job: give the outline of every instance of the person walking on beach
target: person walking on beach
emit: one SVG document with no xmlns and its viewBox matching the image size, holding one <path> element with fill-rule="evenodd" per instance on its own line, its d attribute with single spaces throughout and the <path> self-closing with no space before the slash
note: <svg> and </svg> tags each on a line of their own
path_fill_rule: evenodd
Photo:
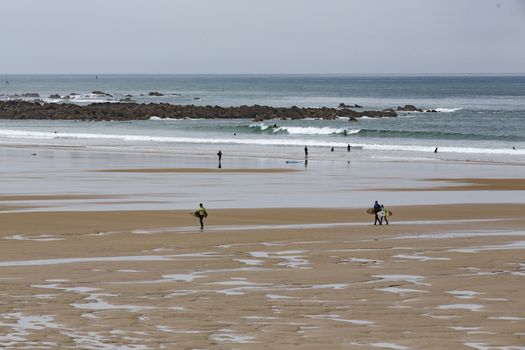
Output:
<svg viewBox="0 0 525 350">
<path fill-rule="evenodd" d="M 204 223 L 203 225 L 204 219 L 209 215 L 201 202 L 199 205 L 199 207 L 195 214 L 199 219 L 200 223 L 200 227 L 201 231 L 204 229 Z"/>
<path fill-rule="evenodd" d="M 375 226 L 378 222 L 380 226 L 381 224 L 382 226 L 382 221 L 379 216 L 379 214 L 382 210 L 380 205 L 379 205 L 378 201 L 375 201 L 373 208 L 374 208 L 375 219 L 374 224 Z"/>
<path fill-rule="evenodd" d="M 219 162 L 220 164 L 222 157 L 222 152 L 220 149 L 219 152 L 217 154 Z"/>
<path fill-rule="evenodd" d="M 305 156 L 306 159 L 308 156 L 308 149 L 306 145 L 304 148 Z"/>
<path fill-rule="evenodd" d="M 385 221 L 387 226 L 389 223 L 387 218 L 388 216 L 388 210 L 383 206 L 385 205 L 381 204 L 381 210 L 382 214 L 381 221 L 381 223 L 384 218 Z"/>
</svg>

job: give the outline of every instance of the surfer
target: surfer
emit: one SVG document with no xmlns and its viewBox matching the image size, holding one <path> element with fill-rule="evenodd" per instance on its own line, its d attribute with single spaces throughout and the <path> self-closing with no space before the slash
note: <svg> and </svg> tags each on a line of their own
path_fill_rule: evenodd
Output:
<svg viewBox="0 0 525 350">
<path fill-rule="evenodd" d="M 378 222 L 380 226 L 381 224 L 382 226 L 382 221 L 379 217 L 379 213 L 382 211 L 381 207 L 378 202 L 379 201 L 375 201 L 373 208 L 374 208 L 375 219 L 374 224 L 375 226 Z"/>
<path fill-rule="evenodd" d="M 351 151 L 351 147 L 349 143 L 347 146 L 347 152 L 350 152 Z"/>
<path fill-rule="evenodd" d="M 438 147 L 436 147 L 434 151 L 434 153 L 438 153 Z"/>
<path fill-rule="evenodd" d="M 388 216 L 388 210 L 383 206 L 385 205 L 381 204 L 381 214 L 382 212 L 381 223 L 384 218 L 385 221 L 387 226 L 389 223 L 387 218 Z"/>
<path fill-rule="evenodd" d="M 308 149 L 306 145 L 304 148 L 305 158 L 309 157 L 308 156 Z"/>
<path fill-rule="evenodd" d="M 201 232 L 204 228 L 204 223 L 203 225 L 204 218 L 205 218 L 209 215 L 201 202 L 198 209 L 195 213 L 195 214 L 199 219 Z"/>
<path fill-rule="evenodd" d="M 334 152 L 334 147 L 331 147 L 331 152 Z"/>
</svg>

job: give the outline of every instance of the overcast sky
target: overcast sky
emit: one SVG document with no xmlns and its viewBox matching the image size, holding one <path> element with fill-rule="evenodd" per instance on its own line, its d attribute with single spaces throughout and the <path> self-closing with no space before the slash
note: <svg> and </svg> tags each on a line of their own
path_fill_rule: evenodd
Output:
<svg viewBox="0 0 525 350">
<path fill-rule="evenodd" d="M 15 73 L 239 73 L 337 74 L 498 73 L 525 73 L 525 0 L 147 0 L 0 0 L 0 72 Z"/>
</svg>

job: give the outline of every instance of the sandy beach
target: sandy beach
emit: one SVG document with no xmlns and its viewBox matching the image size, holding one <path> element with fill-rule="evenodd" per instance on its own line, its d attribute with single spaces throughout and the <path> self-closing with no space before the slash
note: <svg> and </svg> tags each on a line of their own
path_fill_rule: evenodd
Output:
<svg viewBox="0 0 525 350">
<path fill-rule="evenodd" d="M 446 349 L 523 349 L 525 345 L 524 262 L 523 258 L 525 229 L 522 168 L 515 165 L 424 162 L 346 161 L 346 154 L 334 155 L 330 161 L 312 157 L 308 166 L 285 163 L 282 158 L 229 157 L 219 170 L 212 150 L 201 148 L 191 155 L 40 147 L 27 159 L 28 150 L 18 147 L 3 147 L 4 154 L 16 160 L 0 176 L 5 186 L 0 194 L 0 278 L 1 288 L 0 319 L 0 348 L 164 349 Z M 373 225 L 373 217 L 365 212 L 377 197 L 393 212 L 389 225 Z M 190 213 L 201 200 L 210 212 L 202 232 Z M 383 175 L 375 169 L 390 169 Z M 430 177 L 431 173 L 448 176 Z"/>
</svg>

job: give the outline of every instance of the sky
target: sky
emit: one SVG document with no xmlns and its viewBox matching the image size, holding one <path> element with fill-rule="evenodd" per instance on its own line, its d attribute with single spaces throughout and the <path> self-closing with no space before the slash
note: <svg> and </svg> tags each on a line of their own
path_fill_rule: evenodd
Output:
<svg viewBox="0 0 525 350">
<path fill-rule="evenodd" d="M 525 74 L 525 0 L 7 0 L 0 0 L 0 72 L 11 74 L 499 74 L 513 73 Z"/>
</svg>

